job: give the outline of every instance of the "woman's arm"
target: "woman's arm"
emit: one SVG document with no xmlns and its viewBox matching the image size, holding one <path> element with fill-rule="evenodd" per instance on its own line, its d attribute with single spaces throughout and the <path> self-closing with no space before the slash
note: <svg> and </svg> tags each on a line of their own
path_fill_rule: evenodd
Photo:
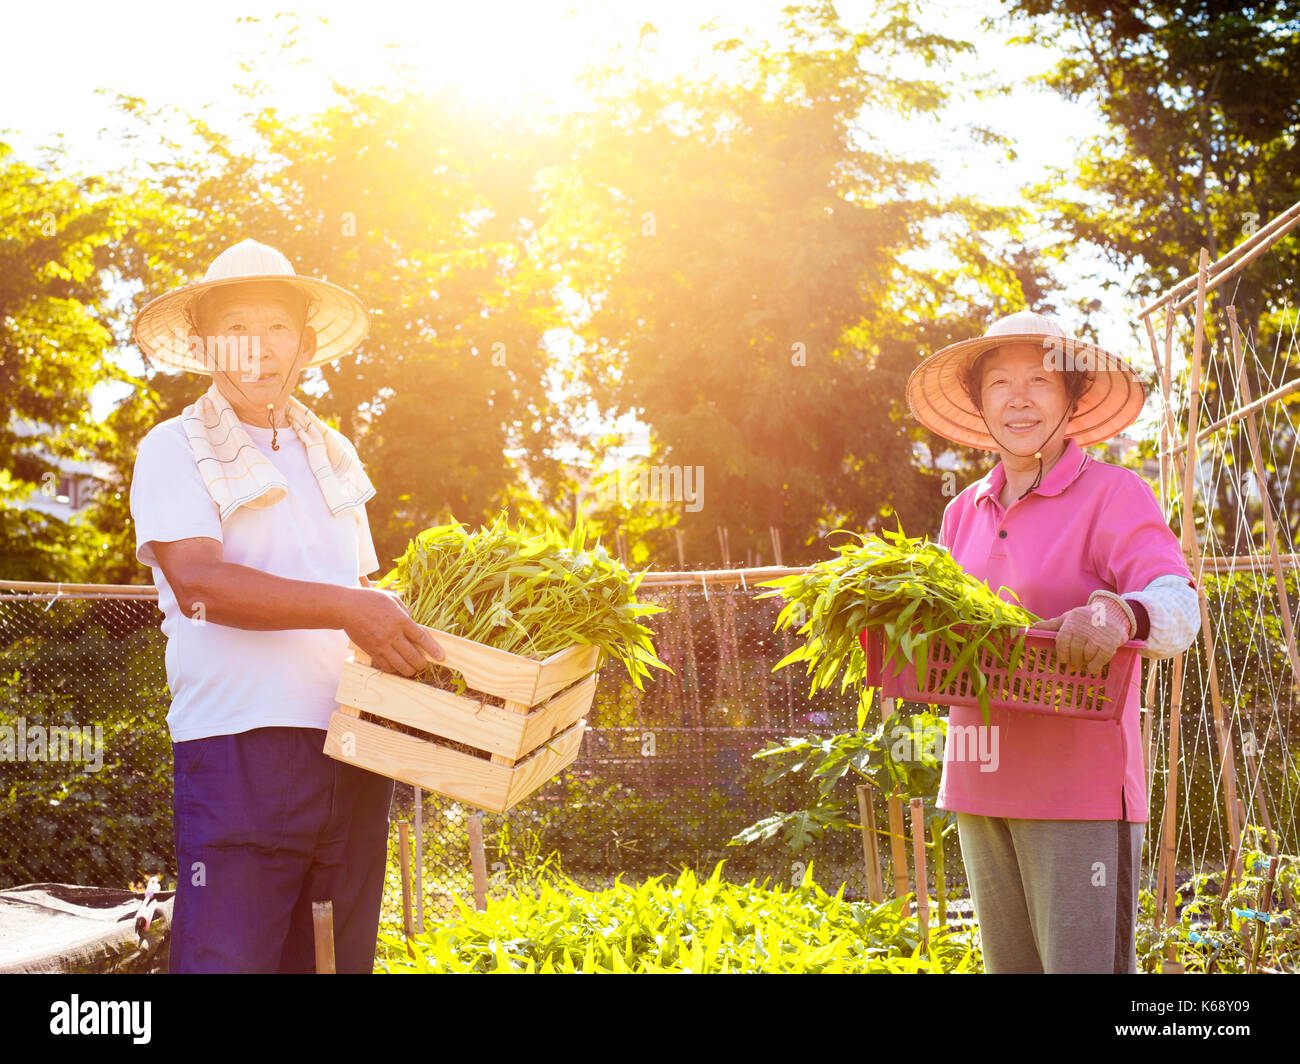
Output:
<svg viewBox="0 0 1300 1064">
<path fill-rule="evenodd" d="M 1147 646 L 1142 655 L 1151 658 L 1175 657 L 1188 649 L 1200 629 L 1201 619 L 1199 593 L 1189 585 L 1185 577 L 1170 574 L 1155 578 L 1142 591 L 1123 594 L 1123 599 L 1139 603 L 1147 615 L 1149 631 L 1143 637 L 1140 622 L 1134 638 L 1145 638 Z"/>
</svg>

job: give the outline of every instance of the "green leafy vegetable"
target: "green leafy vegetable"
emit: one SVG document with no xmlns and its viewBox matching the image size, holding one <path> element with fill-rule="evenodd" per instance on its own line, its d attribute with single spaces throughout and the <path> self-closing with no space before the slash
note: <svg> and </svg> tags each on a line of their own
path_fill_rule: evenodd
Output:
<svg viewBox="0 0 1300 1064">
<path fill-rule="evenodd" d="M 637 601 L 635 593 L 640 581 L 598 543 L 589 545 L 587 532 L 581 521 L 568 533 L 549 527 L 535 534 L 510 526 L 503 513 L 489 526 L 471 534 L 461 522 L 423 530 L 377 586 L 399 593 L 417 623 L 513 653 L 540 660 L 577 643 L 597 645 L 607 657 L 622 663 L 639 690 L 651 667 L 672 671 L 657 657 L 649 629 L 637 618 L 662 611 L 663 607 Z"/>
<path fill-rule="evenodd" d="M 941 639 L 953 664 L 938 686 L 947 691 L 966 677 L 987 723 L 989 712 L 988 680 L 980 669 L 981 659 L 1001 665 L 1020 661 L 1024 645 L 1023 633 L 1008 639 L 1017 629 L 1027 628 L 1040 618 L 997 594 L 965 572 L 944 548 L 919 538 L 909 539 L 900 531 L 869 536 L 852 535 L 854 541 L 835 548 L 838 556 L 802 573 L 763 583 L 773 589 L 762 596 L 786 599 L 774 630 L 793 629 L 806 641 L 775 666 L 779 668 L 803 661 L 812 680 L 810 696 L 840 678 L 842 691 L 856 684 L 862 692 L 858 716 L 861 729 L 870 701 L 870 689 L 864 685 L 865 661 L 858 638 L 863 630 L 876 629 L 884 633 L 887 665 L 913 664 L 919 685 L 934 642 Z"/>
</svg>

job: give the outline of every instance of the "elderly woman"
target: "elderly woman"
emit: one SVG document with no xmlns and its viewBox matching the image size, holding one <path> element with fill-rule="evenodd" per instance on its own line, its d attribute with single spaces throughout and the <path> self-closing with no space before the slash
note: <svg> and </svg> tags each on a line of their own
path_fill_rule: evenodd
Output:
<svg viewBox="0 0 1300 1064">
<path fill-rule="evenodd" d="M 998 452 L 1001 462 L 954 499 L 945 510 L 939 540 L 968 572 L 995 588 L 1006 585 L 1027 609 L 1048 620 L 1034 627 L 1057 631 L 1057 655 L 1095 674 L 1127 640 L 1144 640 L 1146 657 L 1174 656 L 1187 649 L 1199 626 L 1198 592 L 1148 484 L 1132 471 L 1093 459 L 1081 449 L 1114 436 L 1134 421 L 1143 406 L 1144 391 L 1132 368 L 1112 354 L 1065 336 L 1059 326 L 1038 314 L 1023 312 L 999 319 L 981 338 L 954 344 L 925 360 L 908 379 L 907 398 L 913 414 L 925 427 L 954 442 Z M 989 718 L 1001 751 L 996 769 L 960 758 L 959 744 L 948 744 L 937 805 L 955 813 L 988 972 L 1136 972 L 1134 933 L 1143 832 L 1148 817 L 1137 669 L 1118 720 L 1101 722 L 994 709 Z M 977 708 L 953 706 L 949 726 L 986 727 Z"/>
</svg>

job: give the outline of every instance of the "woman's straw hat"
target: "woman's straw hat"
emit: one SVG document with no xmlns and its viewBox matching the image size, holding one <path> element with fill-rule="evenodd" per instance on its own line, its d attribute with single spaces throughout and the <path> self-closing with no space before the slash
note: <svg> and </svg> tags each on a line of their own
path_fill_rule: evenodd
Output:
<svg viewBox="0 0 1300 1064">
<path fill-rule="evenodd" d="M 133 332 L 136 342 L 146 354 L 165 366 L 208 375 L 212 374 L 212 360 L 196 358 L 189 335 L 196 330 L 192 315 L 196 302 L 210 290 L 253 282 L 278 282 L 294 286 L 307 297 L 307 324 L 315 330 L 318 345 L 313 359 L 302 368 L 325 363 L 352 351 L 367 335 L 371 318 L 364 304 L 355 296 L 330 282 L 297 275 L 286 256 L 270 247 L 249 238 L 225 250 L 213 260 L 202 281 L 161 295 L 147 304 L 136 317 Z"/>
<path fill-rule="evenodd" d="M 1092 344 L 1066 337 L 1059 325 L 1045 317 L 1027 310 L 1001 318 L 990 326 L 983 337 L 953 344 L 926 358 L 910 375 L 906 390 L 907 403 L 914 418 L 936 434 L 957 443 L 987 450 L 999 448 L 963 384 L 964 376 L 974 360 L 998 347 L 1014 344 L 1031 344 L 1043 347 L 1045 367 L 1084 372 L 1090 380 L 1078 398 L 1078 408 L 1067 421 L 1066 434 L 1082 447 L 1109 439 L 1134 422 L 1141 413 L 1146 393 L 1137 373 L 1123 359 Z"/>
</svg>

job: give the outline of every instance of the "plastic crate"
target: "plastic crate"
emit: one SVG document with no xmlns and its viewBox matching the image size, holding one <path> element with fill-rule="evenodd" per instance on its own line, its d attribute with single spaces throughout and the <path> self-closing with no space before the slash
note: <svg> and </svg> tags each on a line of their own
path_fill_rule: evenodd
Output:
<svg viewBox="0 0 1300 1064">
<path fill-rule="evenodd" d="M 1024 653 L 1020 667 L 1009 675 L 1005 665 L 997 665 L 988 651 L 981 651 L 977 665 L 988 681 L 989 708 L 1011 709 L 1023 712 L 1098 721 L 1114 721 L 1121 716 L 1126 695 L 1144 643 L 1136 640 L 1122 645 L 1097 676 L 1059 663 L 1055 649 L 1057 632 L 1026 630 Z M 904 661 L 901 670 L 885 666 L 885 643 L 879 631 L 865 631 L 859 636 L 866 656 L 866 684 L 880 688 L 883 696 L 933 704 L 978 706 L 970 677 L 961 674 L 944 692 L 936 690 L 955 660 L 941 640 L 931 645 L 922 670 L 922 683 L 918 686 L 914 664 Z"/>
</svg>

